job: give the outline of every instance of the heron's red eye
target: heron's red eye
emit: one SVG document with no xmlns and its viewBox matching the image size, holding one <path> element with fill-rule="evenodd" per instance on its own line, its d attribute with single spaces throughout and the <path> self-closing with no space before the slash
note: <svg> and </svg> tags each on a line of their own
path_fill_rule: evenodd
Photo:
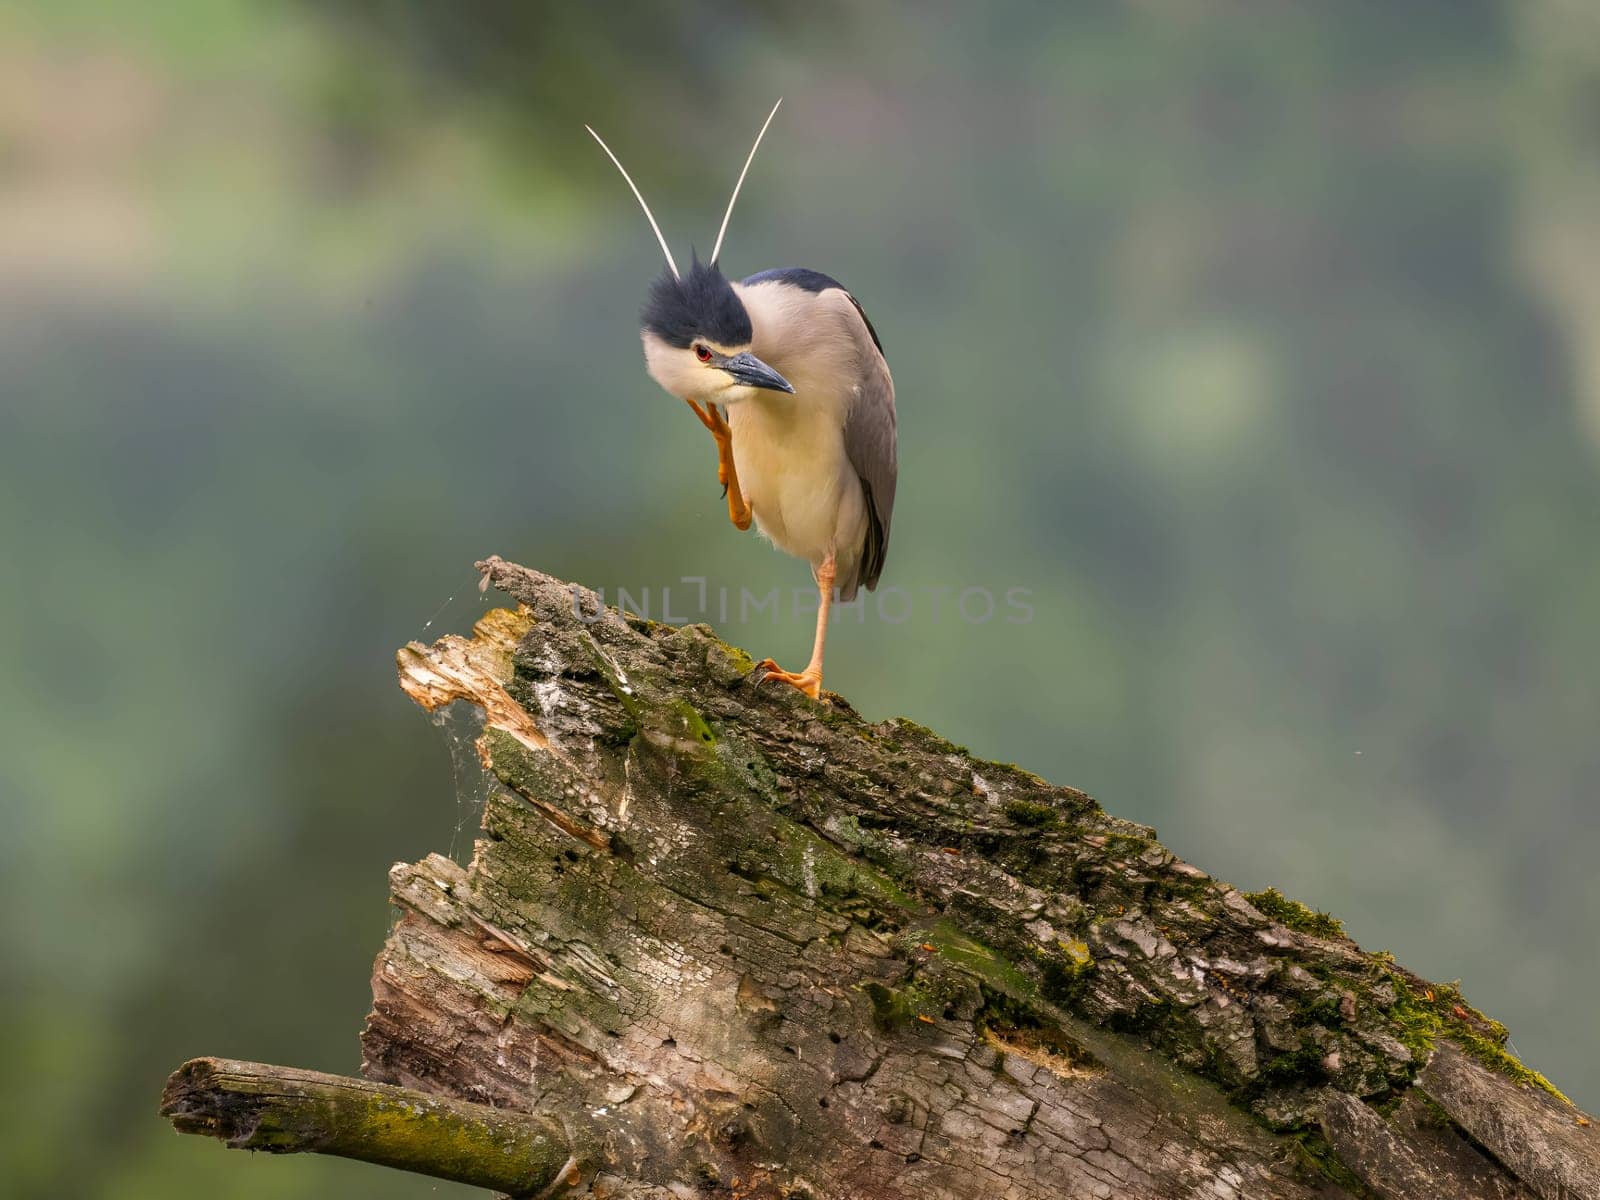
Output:
<svg viewBox="0 0 1600 1200">
<path fill-rule="evenodd" d="M 713 358 L 712 352 L 707 346 L 697 343 L 694 347 L 694 351 L 699 361 L 703 363 L 709 363 Z"/>
</svg>

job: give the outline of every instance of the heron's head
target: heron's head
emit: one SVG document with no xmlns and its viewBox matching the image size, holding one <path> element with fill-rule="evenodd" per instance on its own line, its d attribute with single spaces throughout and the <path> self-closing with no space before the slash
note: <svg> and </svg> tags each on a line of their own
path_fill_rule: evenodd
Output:
<svg viewBox="0 0 1600 1200">
<path fill-rule="evenodd" d="M 702 264 L 696 259 L 681 277 L 665 270 L 653 283 L 641 314 L 643 343 L 648 372 L 666 391 L 683 399 L 726 405 L 746 399 L 762 391 L 793 392 L 794 388 L 783 376 L 751 353 L 753 331 L 749 313 L 736 291 L 715 264 Z"/>
<path fill-rule="evenodd" d="M 728 405 L 768 391 L 792 393 L 795 389 L 783 376 L 751 353 L 753 331 L 750 317 L 737 292 L 716 266 L 738 194 L 757 150 L 782 100 L 772 108 L 758 134 L 736 182 L 708 264 L 701 264 L 696 256 L 687 274 L 680 272 L 665 238 L 640 190 L 614 153 L 591 127 L 585 127 L 617 168 L 638 201 L 664 254 L 668 269 L 652 285 L 642 312 L 642 336 L 649 374 L 670 393 L 687 400 Z"/>
</svg>

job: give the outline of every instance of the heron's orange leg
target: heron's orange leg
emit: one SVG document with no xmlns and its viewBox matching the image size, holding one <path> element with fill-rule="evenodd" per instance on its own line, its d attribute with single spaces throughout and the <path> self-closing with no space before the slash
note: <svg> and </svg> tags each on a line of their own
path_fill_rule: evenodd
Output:
<svg viewBox="0 0 1600 1200">
<path fill-rule="evenodd" d="M 806 668 L 799 672 L 785 672 L 770 658 L 758 663 L 756 670 L 763 672 L 758 684 L 774 679 L 789 684 L 816 700 L 820 696 L 825 643 L 835 581 L 835 560 L 831 552 L 817 570 L 816 579 L 819 590 L 819 608 L 812 657 Z"/>
<path fill-rule="evenodd" d="M 752 522 L 752 512 L 739 487 L 731 446 L 732 437 L 731 429 L 714 404 L 709 404 L 703 408 L 696 401 L 688 400 L 688 404 L 712 435 L 718 450 L 718 481 L 724 486 L 730 521 L 741 531 L 747 530 Z"/>
</svg>

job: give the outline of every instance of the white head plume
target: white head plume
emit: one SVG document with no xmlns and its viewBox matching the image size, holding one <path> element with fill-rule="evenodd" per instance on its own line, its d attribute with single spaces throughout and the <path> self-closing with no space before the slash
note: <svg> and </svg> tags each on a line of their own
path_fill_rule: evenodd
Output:
<svg viewBox="0 0 1600 1200">
<path fill-rule="evenodd" d="M 746 176 L 761 142 L 782 101 L 781 96 L 767 117 L 756 138 L 738 178 L 717 236 L 710 260 L 710 266 L 717 263 L 733 209 Z"/>
<path fill-rule="evenodd" d="M 620 172 L 640 204 L 664 254 L 674 277 L 681 279 L 680 273 L 663 234 L 641 192 L 615 155 L 595 131 L 586 124 L 585 128 L 600 146 Z"/>
</svg>

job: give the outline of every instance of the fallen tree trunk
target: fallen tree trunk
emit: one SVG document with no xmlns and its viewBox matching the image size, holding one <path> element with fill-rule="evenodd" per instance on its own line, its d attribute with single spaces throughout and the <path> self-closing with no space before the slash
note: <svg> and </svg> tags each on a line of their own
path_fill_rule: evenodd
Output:
<svg viewBox="0 0 1600 1200">
<path fill-rule="evenodd" d="M 621 616 L 581 589 L 494 558 L 479 566 L 519 606 L 486 615 L 474 633 L 400 652 L 401 686 L 428 710 L 464 700 L 484 713 L 477 751 L 492 785 L 470 867 L 436 855 L 390 873 L 400 917 L 376 963 L 362 1069 L 370 1079 L 489 1106 L 565 1155 L 552 1178 L 488 1184 L 521 1194 L 617 1196 L 910 1197 L 1341 1197 L 1600 1200 L 1600 1138 L 1586 1116 L 1504 1051 L 1505 1031 L 1459 997 L 1348 941 L 1337 922 L 1270 891 L 1248 896 L 1172 856 L 1149 829 L 1108 815 L 1086 795 L 983 760 L 907 721 L 864 722 L 841 700 L 818 704 L 787 688 L 752 686 L 750 660 L 699 626 L 673 628 Z"/>
</svg>

